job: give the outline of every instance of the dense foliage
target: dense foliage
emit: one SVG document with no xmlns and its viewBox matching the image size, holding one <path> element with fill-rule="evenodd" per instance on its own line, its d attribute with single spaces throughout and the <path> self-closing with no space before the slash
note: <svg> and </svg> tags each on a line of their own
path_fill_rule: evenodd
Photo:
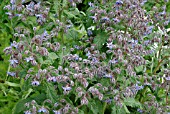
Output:
<svg viewBox="0 0 170 114">
<path fill-rule="evenodd" d="M 9 1 L 0 1 L 0 25 L 0 56 L 0 91 L 0 113 L 11 114 L 35 114 L 39 113 L 50 114 L 124 114 L 129 113 L 140 114 L 151 113 L 155 114 L 170 113 L 170 59 L 170 4 L 169 0 L 92 0 L 24 0 L 11 0 Z"/>
</svg>

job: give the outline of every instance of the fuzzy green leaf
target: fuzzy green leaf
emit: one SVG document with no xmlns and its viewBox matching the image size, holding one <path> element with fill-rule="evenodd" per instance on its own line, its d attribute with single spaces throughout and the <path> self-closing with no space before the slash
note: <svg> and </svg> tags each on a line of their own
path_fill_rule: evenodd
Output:
<svg viewBox="0 0 170 114">
<path fill-rule="evenodd" d="M 52 52 L 50 53 L 49 54 L 49 58 L 53 60 L 58 58 L 59 57 L 55 54 L 57 53 Z"/>
<path fill-rule="evenodd" d="M 58 99 L 57 94 L 55 90 L 53 85 L 50 83 L 46 83 L 47 90 L 46 88 L 46 91 L 48 100 L 49 99 L 53 102 L 51 103 L 56 103 L 57 99 Z"/>
<path fill-rule="evenodd" d="M 66 10 L 62 11 L 65 12 L 63 13 L 69 17 L 67 18 L 76 18 L 74 19 L 78 18 L 73 14 L 69 12 Z"/>
<path fill-rule="evenodd" d="M 12 87 L 20 87 L 20 84 L 14 83 L 7 81 L 6 80 L 5 84 Z"/>
<path fill-rule="evenodd" d="M 94 114 L 101 114 L 103 110 L 103 106 L 101 102 L 100 101 L 96 99 L 97 100 L 90 101 L 88 105 L 88 107 L 92 112 Z"/>
<path fill-rule="evenodd" d="M 39 94 L 34 97 L 26 98 L 28 99 L 19 100 L 16 104 L 12 110 L 12 114 L 18 114 L 25 110 L 25 106 L 24 108 L 25 103 L 29 102 L 33 100 L 38 101 L 43 101 L 45 97 L 45 95 L 43 94 Z"/>
<path fill-rule="evenodd" d="M 108 38 L 108 37 L 107 33 L 103 32 L 101 32 L 98 34 L 97 35 L 94 39 L 94 44 L 96 44 L 97 48 L 100 49 L 102 48 L 104 43 L 106 43 L 106 42 Z"/>
<path fill-rule="evenodd" d="M 127 106 L 136 107 L 141 107 L 141 106 L 140 102 L 137 101 L 133 98 L 129 98 L 131 97 L 127 98 L 124 100 L 124 104 Z"/>
</svg>

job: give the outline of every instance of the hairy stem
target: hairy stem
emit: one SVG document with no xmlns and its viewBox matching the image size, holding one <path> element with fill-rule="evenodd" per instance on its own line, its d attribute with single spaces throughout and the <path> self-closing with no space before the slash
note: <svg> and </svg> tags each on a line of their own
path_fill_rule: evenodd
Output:
<svg viewBox="0 0 170 114">
<path fill-rule="evenodd" d="M 157 70 L 158 70 L 160 66 L 164 59 L 165 60 L 167 58 L 169 58 L 170 56 L 165 56 L 162 58 L 163 59 L 159 61 L 157 67 L 154 69 L 153 74 L 155 75 Z"/>
<path fill-rule="evenodd" d="M 161 47 L 160 48 L 158 54 L 158 60 L 160 58 L 163 45 L 164 45 L 165 37 L 165 35 L 162 39 Z"/>
<path fill-rule="evenodd" d="M 104 102 L 103 111 L 102 109 L 102 114 L 104 114 L 106 109 L 107 103 L 108 102 Z"/>
</svg>

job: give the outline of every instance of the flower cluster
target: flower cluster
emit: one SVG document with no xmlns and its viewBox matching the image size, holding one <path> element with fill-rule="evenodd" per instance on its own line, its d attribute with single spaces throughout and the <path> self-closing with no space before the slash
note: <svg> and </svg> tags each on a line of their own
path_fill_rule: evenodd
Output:
<svg viewBox="0 0 170 114">
<path fill-rule="evenodd" d="M 164 26 L 168 24 L 168 17 L 166 13 L 166 8 L 164 5 L 162 13 L 156 13 L 153 15 L 147 13 L 142 6 L 148 1 L 134 0 L 118 0 L 107 6 L 107 3 L 103 1 L 104 7 L 106 4 L 106 8 L 97 5 L 97 1 L 94 3 L 89 2 L 90 8 L 90 19 L 93 20 L 94 31 L 102 31 L 108 35 L 106 42 L 103 42 L 102 47 L 104 49 L 99 49 L 95 40 L 97 38 L 93 32 L 88 27 L 86 36 L 90 39 L 85 43 L 79 40 L 78 44 L 69 47 L 70 49 L 64 47 L 64 41 L 60 42 L 60 39 L 65 39 L 63 35 L 67 33 L 71 26 L 73 28 L 73 23 L 69 20 L 65 19 L 65 23 L 61 19 L 63 15 L 56 19 L 56 18 L 49 19 L 48 16 L 50 11 L 50 7 L 41 7 L 42 3 L 41 2 L 37 3 L 31 2 L 26 6 L 16 3 L 15 0 L 11 0 L 10 4 L 5 7 L 8 11 L 7 15 L 11 18 L 18 16 L 23 20 L 30 17 L 36 17 L 36 22 L 40 25 L 46 24 L 54 26 L 49 31 L 44 29 L 39 32 L 38 26 L 30 29 L 22 27 L 16 27 L 15 30 L 14 38 L 21 40 L 19 41 L 13 41 L 10 46 L 4 49 L 5 54 L 10 55 L 10 64 L 15 70 L 22 69 L 27 73 L 20 77 L 28 81 L 32 88 L 45 87 L 46 99 L 43 103 L 39 104 L 34 100 L 31 102 L 26 103 L 26 109 L 25 114 L 40 113 L 48 114 L 52 112 L 56 114 L 64 113 L 75 114 L 79 112 L 78 107 L 84 106 L 88 106 L 92 100 L 96 99 L 109 105 L 109 103 L 115 104 L 118 108 L 125 106 L 124 102 L 129 98 L 135 98 L 140 102 L 144 104 L 143 108 L 149 107 L 147 111 L 153 108 L 159 109 L 156 113 L 162 113 L 167 107 L 158 102 L 159 96 L 155 94 L 155 91 L 159 91 L 159 88 L 164 87 L 166 92 L 167 87 L 163 86 L 167 84 L 170 79 L 170 70 L 166 69 L 159 72 L 160 76 L 164 72 L 163 78 L 156 74 L 164 58 L 168 58 L 170 56 L 161 56 L 161 50 L 164 50 L 164 43 L 168 43 L 167 33 Z M 76 6 L 76 3 L 81 3 L 81 0 L 67 0 L 72 6 Z M 16 76 L 16 72 L 9 72 L 6 73 L 14 78 Z M 139 103 L 134 101 L 134 105 L 140 107 Z M 145 112 L 143 109 L 135 109 L 139 112 Z M 143 96 L 148 96 L 148 98 L 143 100 Z M 156 57 L 162 60 L 155 60 Z M 157 10 L 154 6 L 153 10 Z M 62 14 L 60 10 L 58 14 Z M 159 22 L 163 22 L 162 26 Z M 161 82 L 162 78 L 165 81 Z M 51 24 L 47 22 L 52 21 Z M 50 104 L 45 105 L 46 102 Z M 165 33 L 164 36 L 161 32 Z M 79 44 L 84 44 L 80 46 Z M 132 105 L 126 104 L 128 106 Z"/>
<path fill-rule="evenodd" d="M 17 2 L 16 0 L 11 0 L 10 4 L 11 2 L 11 4 L 4 7 L 5 10 L 8 10 L 8 12 L 6 13 L 11 19 L 15 17 L 19 17 L 24 21 L 28 18 L 26 17 L 32 16 L 36 16 L 37 20 L 38 23 L 41 24 L 45 23 L 49 12 L 49 8 L 45 8 L 45 9 L 42 7 L 41 6 L 42 3 L 40 2 L 36 3 L 32 1 L 33 2 L 31 2 L 27 5 L 26 6 L 22 4 L 26 1 L 22 0 L 21 2 Z"/>
</svg>

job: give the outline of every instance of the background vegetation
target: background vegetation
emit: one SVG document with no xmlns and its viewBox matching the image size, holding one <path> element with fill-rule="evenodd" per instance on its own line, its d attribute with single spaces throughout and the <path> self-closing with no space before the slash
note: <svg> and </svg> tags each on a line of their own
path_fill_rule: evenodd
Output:
<svg viewBox="0 0 170 114">
<path fill-rule="evenodd" d="M 34 113 L 53 113 L 58 114 L 62 113 L 95 114 L 103 114 L 146 113 L 170 113 L 170 96 L 169 92 L 170 80 L 170 64 L 169 60 L 170 54 L 170 36 L 170 2 L 167 0 L 143 0 L 144 5 L 141 6 L 143 15 L 152 20 L 147 20 L 145 29 L 132 25 L 139 19 L 136 17 L 129 17 L 124 19 L 121 15 L 127 14 L 131 16 L 133 12 L 136 15 L 124 1 L 118 0 L 98 0 L 94 1 L 88 0 L 41 0 L 43 10 L 37 13 L 43 14 L 45 21 L 40 22 L 36 20 L 42 18 L 23 9 L 21 13 L 25 16 L 19 16 L 19 11 L 15 10 L 8 10 L 7 5 L 12 7 L 13 3 L 26 7 L 31 4 L 31 0 L 26 0 L 22 2 L 19 0 L 0 0 L 0 91 L 0 114 L 18 114 L 23 113 L 27 114 Z M 118 50 L 124 48 L 123 40 L 119 43 L 120 38 L 113 39 L 119 36 L 127 37 L 130 48 L 135 51 L 139 47 L 132 48 L 136 45 L 143 45 L 144 41 L 153 42 L 144 47 L 148 54 L 145 55 L 141 54 L 139 61 L 143 58 L 145 62 L 134 64 L 132 72 L 127 69 L 128 63 L 132 65 L 131 59 L 125 51 L 122 56 Z M 120 16 L 120 20 L 115 20 L 119 18 L 113 18 L 114 24 L 109 23 L 111 19 L 107 18 L 112 11 Z M 39 35 L 45 39 L 42 44 L 36 42 L 36 36 Z M 19 43 L 25 47 L 23 52 L 18 49 Z M 10 62 L 17 58 L 20 64 Z M 32 54 L 25 54 L 27 50 L 31 50 L 32 47 Z M 136 51 L 129 56 L 139 56 Z M 84 78 L 75 75 L 83 73 Z M 131 0 L 131 7 L 136 8 Z M 92 79 L 90 72 L 95 74 Z M 6 47 L 12 47 L 11 52 Z M 126 63 L 120 58 L 127 59 Z M 34 5 L 40 3 L 35 0 Z M 131 34 L 130 38 L 125 34 Z M 140 41 L 141 36 L 144 40 Z M 16 36 L 16 33 L 22 36 Z M 35 61 L 29 58 L 33 57 Z M 120 9 L 119 13 L 116 8 Z M 129 8 L 125 11 L 125 7 Z M 22 37 L 23 33 L 26 36 Z M 86 62 L 89 60 L 91 63 Z M 47 51 L 43 48 L 47 48 Z M 50 38 L 46 40 L 49 36 Z"/>
</svg>

